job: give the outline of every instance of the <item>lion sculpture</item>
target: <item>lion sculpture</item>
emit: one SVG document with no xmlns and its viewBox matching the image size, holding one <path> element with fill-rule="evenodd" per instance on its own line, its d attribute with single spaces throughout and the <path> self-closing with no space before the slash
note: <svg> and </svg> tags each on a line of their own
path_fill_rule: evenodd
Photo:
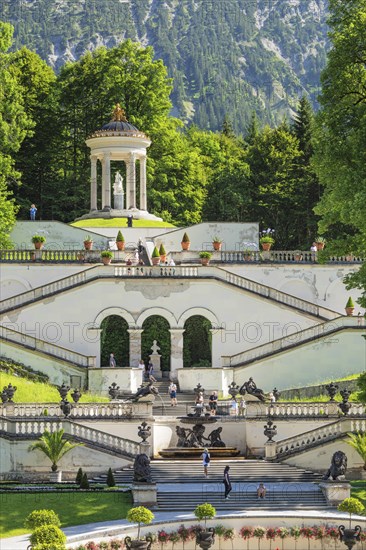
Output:
<svg viewBox="0 0 366 550">
<path fill-rule="evenodd" d="M 347 457 L 345 453 L 341 451 L 336 451 L 333 455 L 330 467 L 323 477 L 325 480 L 330 478 L 333 480 L 345 480 L 345 475 L 347 468 Z"/>
<path fill-rule="evenodd" d="M 133 477 L 134 482 L 143 482 L 150 483 L 152 482 L 151 473 L 150 459 L 146 454 L 142 453 L 137 455 L 134 462 L 134 479 Z"/>
</svg>

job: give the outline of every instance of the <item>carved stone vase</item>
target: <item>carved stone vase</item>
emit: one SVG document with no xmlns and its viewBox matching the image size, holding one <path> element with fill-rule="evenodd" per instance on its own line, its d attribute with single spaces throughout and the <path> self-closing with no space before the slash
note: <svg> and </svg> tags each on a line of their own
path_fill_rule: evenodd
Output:
<svg viewBox="0 0 366 550">
<path fill-rule="evenodd" d="M 150 550 L 152 543 L 152 538 L 148 536 L 147 535 L 146 540 L 136 539 L 131 539 L 131 537 L 125 537 L 124 541 L 126 546 L 127 550 Z"/>
<path fill-rule="evenodd" d="M 210 528 L 205 530 L 201 530 L 196 533 L 196 544 L 203 550 L 207 550 L 214 544 L 215 540 L 215 532 L 214 528 Z"/>
<path fill-rule="evenodd" d="M 340 540 L 344 543 L 349 550 L 351 550 L 354 546 L 360 539 L 361 527 L 357 525 L 354 529 L 347 529 L 342 525 L 340 525 L 338 529 L 339 531 L 340 536 Z"/>
</svg>

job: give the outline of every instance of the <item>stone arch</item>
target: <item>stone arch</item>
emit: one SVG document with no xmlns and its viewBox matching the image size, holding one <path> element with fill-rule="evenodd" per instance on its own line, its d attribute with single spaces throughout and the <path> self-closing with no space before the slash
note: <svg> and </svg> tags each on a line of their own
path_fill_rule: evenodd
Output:
<svg viewBox="0 0 366 550">
<path fill-rule="evenodd" d="M 153 342 L 156 341 L 159 348 L 160 360 L 159 369 L 165 371 L 169 371 L 171 366 L 171 343 L 170 324 L 166 316 L 160 315 L 161 311 L 152 313 L 152 309 L 160 309 L 158 308 L 149 308 L 150 315 L 146 316 L 141 325 L 142 332 L 141 337 L 141 356 L 145 363 L 148 361 L 152 351 L 151 351 Z M 153 368 L 157 368 L 155 364 Z"/>
<path fill-rule="evenodd" d="M 338 277 L 331 282 L 326 288 L 324 297 L 325 301 L 325 307 L 326 307 L 332 310 L 337 311 L 344 315 L 344 308 L 349 296 L 353 296 L 352 297 L 355 302 L 360 295 L 359 291 L 355 290 L 347 291 L 343 282 L 343 279 L 346 273 L 342 273 L 342 276 Z"/>
<path fill-rule="evenodd" d="M 100 328 L 102 321 L 106 318 L 110 316 L 115 315 L 122 317 L 128 324 L 130 329 L 136 326 L 135 320 L 131 314 L 123 308 L 117 307 L 110 307 L 103 310 L 95 317 L 94 322 L 94 328 Z"/>
<path fill-rule="evenodd" d="M 177 327 L 177 321 L 173 313 L 168 310 L 164 308 L 158 307 L 154 307 L 146 309 L 142 312 L 136 321 L 136 326 L 142 327 L 145 320 L 152 316 L 159 316 L 164 318 L 169 324 L 170 328 L 174 328 Z"/>
<path fill-rule="evenodd" d="M 2 301 L 13 296 L 17 295 L 32 289 L 32 285 L 26 279 L 22 277 L 18 277 L 14 277 L 8 278 L 3 279 L 1 283 L 1 291 Z"/>
<path fill-rule="evenodd" d="M 313 289 L 308 282 L 302 279 L 294 278 L 286 280 L 283 284 L 278 287 L 278 290 L 285 293 L 290 295 L 312 303 L 317 303 L 318 301 L 316 294 Z"/>
<path fill-rule="evenodd" d="M 219 321 L 215 314 L 211 311 L 205 308 L 201 307 L 194 307 L 184 311 L 178 320 L 178 326 L 183 327 L 185 323 L 190 317 L 198 315 L 204 317 L 211 322 L 213 327 L 219 327 Z"/>
</svg>

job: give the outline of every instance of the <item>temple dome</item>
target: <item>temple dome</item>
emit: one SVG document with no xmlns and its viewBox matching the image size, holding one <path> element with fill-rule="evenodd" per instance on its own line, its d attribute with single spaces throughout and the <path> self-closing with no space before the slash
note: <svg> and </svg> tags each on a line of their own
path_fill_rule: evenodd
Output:
<svg viewBox="0 0 366 550">
<path fill-rule="evenodd" d="M 124 136 L 139 137 L 146 138 L 146 135 L 137 128 L 127 120 L 124 109 L 121 108 L 119 103 L 117 103 L 113 111 L 113 115 L 112 120 L 105 124 L 99 129 L 94 132 L 91 137 L 116 136 Z"/>
</svg>

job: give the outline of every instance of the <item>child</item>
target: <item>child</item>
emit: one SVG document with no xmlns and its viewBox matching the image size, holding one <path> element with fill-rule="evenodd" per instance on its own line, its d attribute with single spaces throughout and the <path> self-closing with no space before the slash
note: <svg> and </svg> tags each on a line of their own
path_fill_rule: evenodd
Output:
<svg viewBox="0 0 366 550">
<path fill-rule="evenodd" d="M 37 209 L 35 205 L 36 204 L 32 204 L 30 210 L 30 217 L 31 221 L 35 221 L 35 220 Z"/>
</svg>

